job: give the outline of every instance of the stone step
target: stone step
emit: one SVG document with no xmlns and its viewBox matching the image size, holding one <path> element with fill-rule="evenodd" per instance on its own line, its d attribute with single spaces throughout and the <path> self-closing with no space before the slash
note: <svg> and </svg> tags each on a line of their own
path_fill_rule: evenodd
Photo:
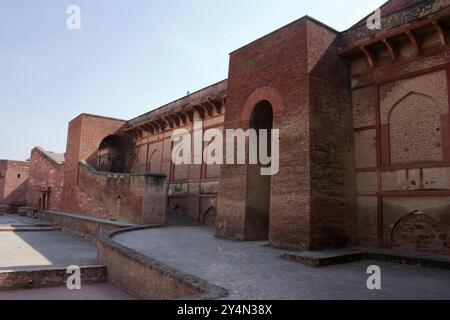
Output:
<svg viewBox="0 0 450 320">
<path fill-rule="evenodd" d="M 347 249 L 343 249 L 341 250 L 313 251 L 309 251 L 296 253 L 286 253 L 282 255 L 283 259 L 304 264 L 305 265 L 313 268 L 324 267 L 332 265 L 351 263 L 353 262 L 365 260 L 367 259 L 367 252 L 363 251 Z"/>
<path fill-rule="evenodd" d="M 348 248 L 348 249 L 329 250 L 323 251 L 291 252 L 285 253 L 280 257 L 283 259 L 304 264 L 304 265 L 315 268 L 366 260 L 370 260 L 409 265 L 450 270 L 450 256 L 444 256 L 435 254 L 385 249 Z"/>
</svg>

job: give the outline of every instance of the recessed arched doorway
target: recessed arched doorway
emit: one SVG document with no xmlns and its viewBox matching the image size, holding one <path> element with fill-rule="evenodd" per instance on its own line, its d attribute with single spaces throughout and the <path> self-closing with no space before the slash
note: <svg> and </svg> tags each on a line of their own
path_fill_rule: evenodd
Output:
<svg viewBox="0 0 450 320">
<path fill-rule="evenodd" d="M 258 164 L 249 164 L 247 172 L 246 206 L 245 227 L 245 239 L 254 241 L 259 240 L 269 240 L 269 235 L 270 198 L 271 192 L 271 176 L 267 176 L 261 175 L 261 169 L 263 166 L 258 159 Z M 250 116 L 249 128 L 257 130 L 258 142 L 260 135 L 260 129 L 268 129 L 267 142 L 267 155 L 270 156 L 271 144 L 271 129 L 273 129 L 273 108 L 269 101 L 263 100 L 254 107 Z M 258 147 L 258 155 L 259 153 L 259 146 Z"/>
<path fill-rule="evenodd" d="M 119 173 L 124 173 L 126 166 L 126 156 L 129 151 L 130 147 L 129 143 L 123 137 L 116 135 L 110 135 L 103 139 L 98 149 L 98 163 L 97 167 L 99 171 Z"/>
</svg>

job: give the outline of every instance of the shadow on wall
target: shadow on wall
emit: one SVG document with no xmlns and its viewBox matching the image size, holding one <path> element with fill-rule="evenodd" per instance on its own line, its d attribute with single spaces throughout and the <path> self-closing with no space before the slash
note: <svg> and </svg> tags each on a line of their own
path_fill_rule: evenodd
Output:
<svg viewBox="0 0 450 320">
<path fill-rule="evenodd" d="M 13 190 L 3 201 L 4 204 L 8 204 L 12 205 L 19 206 L 25 205 L 26 201 L 26 195 L 28 188 L 28 183 L 29 179 L 27 179 L 24 181 Z"/>
<path fill-rule="evenodd" d="M 133 155 L 131 151 L 131 145 L 127 139 L 119 135 L 110 135 L 103 139 L 97 151 L 90 157 L 88 162 L 92 165 L 99 171 L 103 172 L 122 173 L 129 172 L 130 162 L 133 163 Z"/>
<path fill-rule="evenodd" d="M 112 216 L 115 220 L 132 222 L 142 224 L 152 224 L 163 225 L 165 221 L 166 195 L 166 175 L 148 174 L 124 174 L 101 172 L 97 171 L 85 161 L 79 162 L 79 170 L 78 185 L 81 190 L 102 205 Z"/>
<path fill-rule="evenodd" d="M 167 223 L 170 225 L 179 225 L 176 221 L 181 221 L 181 225 L 185 225 L 185 221 L 190 221 L 190 226 L 193 222 L 193 225 L 205 225 L 214 227 L 216 226 L 217 212 L 217 205 L 215 201 L 211 201 L 207 205 L 203 206 L 201 205 L 199 209 L 199 213 L 196 214 L 186 209 L 187 200 L 183 198 L 169 198 L 168 203 L 168 207 L 166 211 L 166 214 L 172 215 L 167 217 Z M 172 219 L 176 219 L 173 222 Z"/>
</svg>

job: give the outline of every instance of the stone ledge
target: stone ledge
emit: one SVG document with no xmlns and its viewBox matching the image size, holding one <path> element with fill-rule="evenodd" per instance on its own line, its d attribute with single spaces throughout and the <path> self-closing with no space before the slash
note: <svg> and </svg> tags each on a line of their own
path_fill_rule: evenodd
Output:
<svg viewBox="0 0 450 320">
<path fill-rule="evenodd" d="M 124 228 L 135 227 L 139 225 L 131 223 L 118 221 L 112 221 L 104 219 L 86 216 L 76 214 L 51 211 L 42 211 L 38 213 L 40 219 L 49 221 L 62 227 L 62 230 L 74 234 L 91 242 L 95 242 L 100 233 L 106 231 L 115 231 Z"/>
<path fill-rule="evenodd" d="M 384 249 L 370 249 L 368 255 L 369 255 L 369 259 L 393 263 L 413 265 L 418 266 L 432 268 L 437 268 L 441 269 L 450 270 L 450 256 L 446 256 L 434 254 L 414 252 L 401 251 L 397 251 Z"/>
<path fill-rule="evenodd" d="M 137 226 L 137 224 L 121 221 L 113 221 L 105 219 L 87 216 L 77 214 L 54 211 L 53 211 L 48 210 L 43 212 L 49 214 L 56 216 L 59 216 L 67 218 L 71 218 L 76 219 L 99 223 L 107 225 L 110 225 L 120 227 L 132 227 Z"/>
<path fill-rule="evenodd" d="M 324 267 L 333 265 L 350 263 L 358 261 L 366 260 L 368 256 L 368 253 L 363 251 L 349 250 L 344 249 L 342 250 L 338 250 L 322 251 L 312 252 L 290 253 L 286 253 L 281 256 L 283 259 L 304 264 L 305 265 L 313 268 Z"/>
<path fill-rule="evenodd" d="M 411 265 L 417 266 L 450 270 L 450 257 L 425 253 L 408 252 L 402 251 L 397 251 L 385 249 L 348 248 L 348 249 L 331 250 L 314 252 L 286 253 L 281 256 L 283 259 L 304 264 L 304 265 L 315 268 L 329 266 L 333 265 L 350 263 L 358 261 L 369 260 L 373 260 L 392 263 Z"/>
<path fill-rule="evenodd" d="M 148 177 L 163 178 L 167 178 L 167 174 L 157 173 L 144 173 L 140 174 L 124 173 L 117 173 L 101 171 L 96 170 L 95 168 L 86 161 L 83 160 L 79 162 L 86 167 L 89 171 L 95 174 L 100 175 L 111 177 L 118 177 L 116 178 L 125 177 Z"/>
<path fill-rule="evenodd" d="M 206 300 L 217 299 L 222 298 L 228 295 L 227 290 L 211 284 L 194 276 L 187 274 L 115 242 L 112 238 L 116 235 L 121 233 L 161 227 L 162 226 L 141 226 L 101 234 L 97 242 L 98 258 L 99 262 L 107 266 L 108 270 L 108 282 L 136 297 L 142 299 L 156 300 L 165 299 L 175 300 L 179 299 Z"/>
<path fill-rule="evenodd" d="M 28 269 L 11 271 L 7 270 L 0 271 L 0 291 L 30 289 L 52 287 L 61 287 L 66 285 L 66 281 L 70 274 L 66 273 L 66 268 L 33 269 Z M 80 266 L 81 272 L 81 285 L 85 284 L 102 283 L 106 282 L 107 270 L 105 266 Z"/>
<path fill-rule="evenodd" d="M 0 232 L 35 232 L 56 231 L 61 231 L 63 227 L 57 226 L 51 226 L 45 227 L 47 226 L 0 226 Z"/>
</svg>

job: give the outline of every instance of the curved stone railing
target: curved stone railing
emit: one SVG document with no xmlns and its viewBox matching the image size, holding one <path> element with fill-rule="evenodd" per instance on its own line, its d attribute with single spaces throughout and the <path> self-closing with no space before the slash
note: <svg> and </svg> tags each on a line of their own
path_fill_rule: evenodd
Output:
<svg viewBox="0 0 450 320">
<path fill-rule="evenodd" d="M 105 172 L 100 172 L 95 169 L 85 161 L 80 161 L 79 166 L 78 186 L 81 190 L 95 200 L 117 220 L 129 221 L 134 223 L 143 224 L 164 224 L 165 220 L 166 198 L 166 190 L 165 175 L 157 174 L 120 174 Z"/>
<path fill-rule="evenodd" d="M 152 228 L 157 228 L 161 226 L 143 226 L 139 227 L 129 228 L 111 232 L 107 232 L 100 235 L 97 243 L 98 263 L 107 267 L 107 276 L 108 282 L 135 297 L 140 299 L 153 300 L 167 300 L 188 299 L 203 300 L 218 299 L 227 296 L 228 292 L 224 289 L 211 284 L 203 280 L 177 270 L 173 268 L 122 245 L 114 241 L 113 237 L 120 233 L 129 232 Z"/>
</svg>

